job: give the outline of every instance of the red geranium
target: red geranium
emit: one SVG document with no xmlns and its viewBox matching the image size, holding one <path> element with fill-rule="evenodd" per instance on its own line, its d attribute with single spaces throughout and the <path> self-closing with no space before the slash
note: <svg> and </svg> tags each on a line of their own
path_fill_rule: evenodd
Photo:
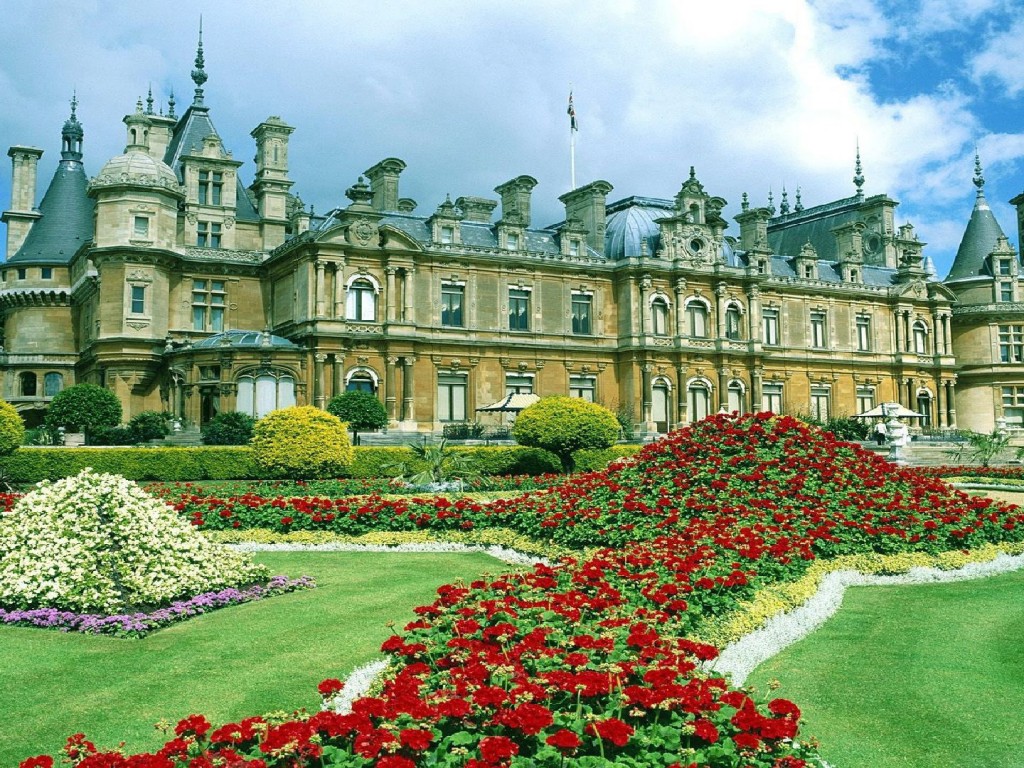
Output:
<svg viewBox="0 0 1024 768">
<path fill-rule="evenodd" d="M 567 752 L 572 751 L 580 747 L 582 742 L 578 734 L 572 731 L 565 729 L 561 729 L 550 736 L 545 740 L 547 744 Z"/>
<path fill-rule="evenodd" d="M 622 721 L 616 718 L 610 718 L 603 720 L 588 724 L 587 731 L 597 736 L 603 740 L 611 743 L 618 747 L 625 746 L 634 731 L 633 727 Z"/>
<path fill-rule="evenodd" d="M 479 748 L 481 756 L 487 763 L 494 764 L 500 764 L 508 761 L 515 755 L 519 753 L 519 747 L 515 742 L 508 738 L 503 736 L 489 736 L 481 740 L 479 744 Z"/>
</svg>

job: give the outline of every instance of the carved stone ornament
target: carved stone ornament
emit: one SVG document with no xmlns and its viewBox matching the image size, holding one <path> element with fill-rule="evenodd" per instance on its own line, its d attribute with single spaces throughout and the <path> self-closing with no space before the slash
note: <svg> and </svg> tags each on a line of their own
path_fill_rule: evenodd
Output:
<svg viewBox="0 0 1024 768">
<path fill-rule="evenodd" d="M 351 241 L 360 246 L 367 246 L 376 239 L 377 233 L 377 228 L 372 222 L 365 220 L 359 220 L 352 225 L 349 230 Z"/>
<path fill-rule="evenodd" d="M 126 282 L 153 282 L 153 276 L 149 271 L 136 269 L 129 272 L 126 278 Z"/>
<path fill-rule="evenodd" d="M 135 330 L 141 330 L 149 326 L 149 322 L 137 321 L 131 321 L 126 323 L 127 326 Z"/>
</svg>

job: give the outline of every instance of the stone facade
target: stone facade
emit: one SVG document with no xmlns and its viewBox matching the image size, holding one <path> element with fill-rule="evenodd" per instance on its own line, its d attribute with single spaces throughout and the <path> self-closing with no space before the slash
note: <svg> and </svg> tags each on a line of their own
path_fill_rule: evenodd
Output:
<svg viewBox="0 0 1024 768">
<path fill-rule="evenodd" d="M 1000 418 L 1024 427 L 1024 359 L 1012 342 L 1024 328 L 1019 261 L 1004 237 L 967 248 L 992 273 L 935 279 L 911 226 L 895 226 L 895 200 L 863 196 L 859 160 L 854 196 L 809 209 L 784 199 L 778 210 L 741 205 L 737 238 L 726 234 L 725 201 L 706 192 L 692 168 L 672 201 L 638 196 L 609 201 L 612 185 L 600 179 L 562 195 L 566 219 L 555 227 L 538 228 L 530 218 L 535 179 L 524 174 L 495 187 L 496 199 L 466 196 L 444 201 L 426 216 L 399 189 L 405 162 L 390 157 L 370 167 L 346 192 L 347 202 L 324 215 L 313 215 L 291 191 L 287 152 L 294 128 L 272 116 L 251 131 L 257 149 L 252 184 L 243 186 L 244 166 L 221 144 L 204 101 L 201 48 L 194 73 L 197 94 L 183 116 L 155 113 L 151 98 L 126 117 L 126 150 L 87 180 L 82 163 L 82 129 L 74 113 L 64 127 L 61 164 L 39 207 L 34 206 L 39 148 L 12 146 L 14 185 L 8 224 L 8 260 L 0 273 L 0 310 L 3 314 L 2 395 L 35 424 L 59 389 L 84 380 L 110 388 L 121 399 L 126 419 L 144 410 L 163 410 L 199 426 L 224 409 L 260 414 L 293 403 L 321 405 L 346 388 L 372 390 L 385 402 L 392 431 L 434 433 L 448 423 L 477 420 L 477 410 L 515 391 L 586 397 L 627 415 L 644 435 L 660 433 L 718 410 L 769 410 L 824 418 L 855 414 L 892 400 L 926 413 L 925 428 L 992 428 Z"/>
</svg>

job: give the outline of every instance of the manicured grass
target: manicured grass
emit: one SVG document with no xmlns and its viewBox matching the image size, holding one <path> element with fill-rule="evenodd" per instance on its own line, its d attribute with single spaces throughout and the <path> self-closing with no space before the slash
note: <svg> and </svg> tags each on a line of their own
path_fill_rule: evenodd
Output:
<svg viewBox="0 0 1024 768">
<path fill-rule="evenodd" d="M 99 746 L 114 747 L 122 739 L 131 753 L 158 747 L 167 739 L 152 726 L 163 719 L 172 725 L 190 713 L 205 713 L 215 724 L 270 711 L 319 708 L 318 682 L 329 677 L 344 678 L 353 668 L 379 657 L 379 645 L 390 633 L 387 623 L 395 620 L 398 629 L 413 618 L 412 608 L 432 601 L 438 585 L 508 570 L 508 566 L 482 554 L 281 553 L 256 555 L 276 573 L 315 576 L 318 588 L 221 610 L 163 630 L 139 641 L 71 634 L 39 629 L 0 627 L 0 766 L 13 766 L 34 753 L 56 754 L 67 736 L 81 730 Z"/>
<path fill-rule="evenodd" d="M 1024 570 L 996 577 L 957 584 L 850 588 L 838 614 L 815 633 L 759 667 L 748 681 L 764 693 L 773 678 L 783 683 L 776 694 L 798 701 L 807 722 L 801 733 L 820 737 L 823 757 L 840 768 L 928 768 L 943 766 L 962 768 L 1019 768 L 1024 762 L 1020 732 L 1024 685 Z"/>
</svg>

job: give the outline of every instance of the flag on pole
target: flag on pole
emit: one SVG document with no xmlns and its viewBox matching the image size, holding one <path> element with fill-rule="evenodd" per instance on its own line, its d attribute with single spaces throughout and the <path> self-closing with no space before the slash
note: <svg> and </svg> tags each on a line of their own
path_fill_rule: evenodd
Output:
<svg viewBox="0 0 1024 768">
<path fill-rule="evenodd" d="M 578 127 L 575 110 L 574 109 L 572 91 L 570 91 L 568 102 L 567 114 L 570 116 L 570 127 L 571 131 L 578 131 Z"/>
</svg>

